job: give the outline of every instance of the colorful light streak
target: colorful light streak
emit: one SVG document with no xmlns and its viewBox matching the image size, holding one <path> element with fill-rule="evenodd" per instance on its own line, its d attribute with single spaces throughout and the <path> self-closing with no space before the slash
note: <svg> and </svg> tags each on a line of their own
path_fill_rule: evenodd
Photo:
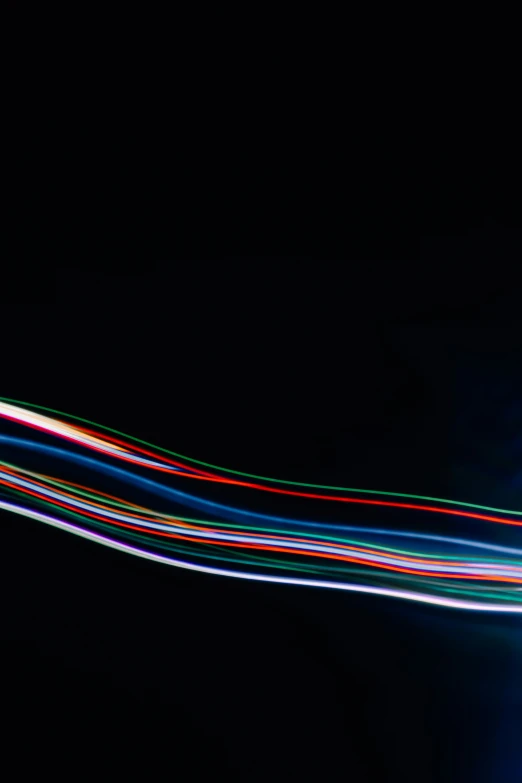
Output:
<svg viewBox="0 0 522 783">
<path fill-rule="evenodd" d="M 522 512 L 422 496 L 296 483 L 250 475 L 191 460 L 110 430 L 112 435 L 76 423 L 79 419 L 62 413 L 60 419 L 38 412 L 44 409 L 0 398 L 0 420 L 8 420 L 18 434 L 0 434 L 0 456 L 20 455 L 29 462 L 23 466 L 6 459 L 0 460 L 0 509 L 35 519 L 112 548 L 158 562 L 209 573 L 260 581 L 331 588 L 400 598 L 447 607 L 522 613 L 522 549 L 496 541 L 476 540 L 426 531 L 429 524 L 451 519 L 454 526 L 472 519 L 481 535 L 491 526 L 512 536 L 522 524 Z M 422 517 L 422 531 L 359 525 L 325 523 L 319 510 L 326 502 L 342 509 L 395 509 L 408 516 Z M 302 520 L 287 516 L 266 514 L 258 510 L 261 491 L 275 503 L 281 495 L 309 500 L 312 519 Z M 97 487 L 69 480 L 67 470 L 78 465 L 91 481 L 110 478 L 111 486 L 125 486 L 127 497 L 106 493 Z M 218 483 L 230 497 L 230 503 L 218 503 L 209 496 Z M 249 508 L 235 504 L 239 486 L 249 491 Z M 33 467 L 33 461 L 45 459 L 46 473 Z M 194 509 L 205 516 L 186 517 L 183 508 Z M 412 549 L 404 549 L 396 544 L 409 538 Z M 147 498 L 145 504 L 133 502 L 137 492 Z M 63 446 L 48 445 L 49 438 L 60 440 Z M 209 560 L 221 562 L 222 568 L 206 564 Z M 191 562 L 176 556 L 190 556 Z"/>
</svg>

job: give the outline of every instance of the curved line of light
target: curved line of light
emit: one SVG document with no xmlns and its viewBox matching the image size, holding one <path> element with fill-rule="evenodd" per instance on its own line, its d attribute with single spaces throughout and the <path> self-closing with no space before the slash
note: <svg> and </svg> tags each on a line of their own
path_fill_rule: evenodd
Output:
<svg viewBox="0 0 522 783">
<path fill-rule="evenodd" d="M 159 555 L 108 538 L 47 515 L 0 500 L 0 508 L 34 519 L 113 549 L 159 563 L 204 573 L 262 582 L 325 588 L 390 597 L 449 608 L 500 613 L 522 613 L 522 606 L 508 606 L 500 604 L 492 604 L 448 598 L 401 590 L 362 585 L 299 578 L 270 576 L 262 574 L 248 573 L 204 566 Z"/>
</svg>

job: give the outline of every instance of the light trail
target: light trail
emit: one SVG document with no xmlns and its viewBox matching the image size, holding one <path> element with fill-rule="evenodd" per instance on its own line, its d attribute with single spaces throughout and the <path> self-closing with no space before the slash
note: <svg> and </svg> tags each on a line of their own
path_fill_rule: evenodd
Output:
<svg viewBox="0 0 522 783">
<path fill-rule="evenodd" d="M 202 463 L 209 471 L 194 466 L 195 461 L 170 453 L 176 460 L 163 456 L 160 448 L 143 449 L 133 443 L 33 411 L 6 400 L 0 402 L 0 421 L 7 420 L 15 434 L 0 434 L 0 456 L 9 453 L 10 460 L 0 460 L 0 508 L 18 515 L 30 517 L 104 545 L 157 562 L 213 574 L 278 583 L 331 588 L 394 597 L 446 607 L 522 613 L 522 550 L 511 539 L 522 524 L 522 512 L 422 496 L 297 484 L 242 474 Z M 320 509 L 324 503 L 338 503 L 340 509 L 392 508 L 401 511 L 410 524 L 423 514 L 421 531 L 349 524 L 324 522 Z M 257 511 L 259 491 L 268 493 L 276 504 L 279 495 L 309 500 L 311 520 Z M 430 519 L 436 525 L 449 516 L 457 528 L 461 520 L 474 521 L 480 541 L 428 531 Z M 334 492 L 402 497 L 431 503 L 409 502 L 334 494 Z M 218 504 L 209 496 L 218 482 L 230 501 Z M 87 476 L 81 485 L 70 480 L 68 471 L 73 464 Z M 249 507 L 237 503 L 238 486 L 250 491 Z M 487 541 L 489 526 L 505 532 L 504 541 Z M 118 487 L 110 495 L 95 484 L 102 479 Z M 33 466 L 44 457 L 47 469 L 44 474 Z M 216 560 L 227 563 L 227 569 L 207 565 Z M 185 516 L 187 507 L 205 516 Z M 392 545 L 393 540 L 406 542 L 411 549 Z M 48 445 L 49 437 L 61 441 L 61 446 Z M 194 492 L 178 489 L 189 481 Z M 173 555 L 190 554 L 192 563 Z M 287 486 L 319 490 L 307 492 Z M 125 497 L 120 496 L 123 484 Z"/>
</svg>

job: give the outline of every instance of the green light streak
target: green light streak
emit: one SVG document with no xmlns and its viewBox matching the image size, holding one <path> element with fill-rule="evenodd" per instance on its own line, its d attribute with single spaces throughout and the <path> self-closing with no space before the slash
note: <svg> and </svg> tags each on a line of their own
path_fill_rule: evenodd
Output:
<svg viewBox="0 0 522 783">
<path fill-rule="evenodd" d="M 206 467 L 226 473 L 262 481 L 308 488 L 378 495 L 444 503 L 505 514 L 522 516 L 522 511 L 517 511 L 504 509 L 459 501 L 412 494 L 355 488 L 350 488 L 291 481 L 261 476 L 226 468 L 191 458 L 155 445 L 135 437 L 86 419 L 54 409 L 8 398 L 0 397 L 1 401 L 37 410 L 50 412 L 69 419 L 86 423 L 94 427 L 120 436 L 131 441 L 142 444 L 189 463 Z"/>
</svg>

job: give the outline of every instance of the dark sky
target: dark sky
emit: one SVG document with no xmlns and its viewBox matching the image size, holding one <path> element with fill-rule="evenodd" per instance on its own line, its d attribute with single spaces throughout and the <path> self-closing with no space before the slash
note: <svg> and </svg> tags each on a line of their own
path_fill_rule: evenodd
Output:
<svg viewBox="0 0 522 783">
<path fill-rule="evenodd" d="M 249 472 L 295 479 L 489 501 L 522 504 L 520 473 L 522 335 L 513 264 L 520 249 L 510 204 L 481 209 L 476 202 L 463 211 L 453 207 L 402 216 L 399 207 L 360 212 L 295 209 L 263 220 L 244 211 L 227 223 L 211 210 L 178 213 L 165 237 L 132 228 L 119 216 L 110 237 L 101 232 L 97 248 L 86 252 L 79 237 L 66 255 L 43 254 L 39 286 L 20 278 L 2 290 L 7 339 L 2 349 L 2 395 L 68 411 L 196 458 Z M 177 571 L 141 562 L 23 520 L 2 516 L 5 546 L 2 573 L 3 707 L 9 744 L 27 735 L 43 764 L 64 765 L 63 746 L 72 747 L 76 767 L 94 770 L 102 763 L 147 771 L 148 779 L 219 776 L 231 780 L 455 781 L 515 783 L 522 758 L 517 746 L 522 712 L 519 623 L 402 605 L 382 599 L 252 584 Z"/>
</svg>

